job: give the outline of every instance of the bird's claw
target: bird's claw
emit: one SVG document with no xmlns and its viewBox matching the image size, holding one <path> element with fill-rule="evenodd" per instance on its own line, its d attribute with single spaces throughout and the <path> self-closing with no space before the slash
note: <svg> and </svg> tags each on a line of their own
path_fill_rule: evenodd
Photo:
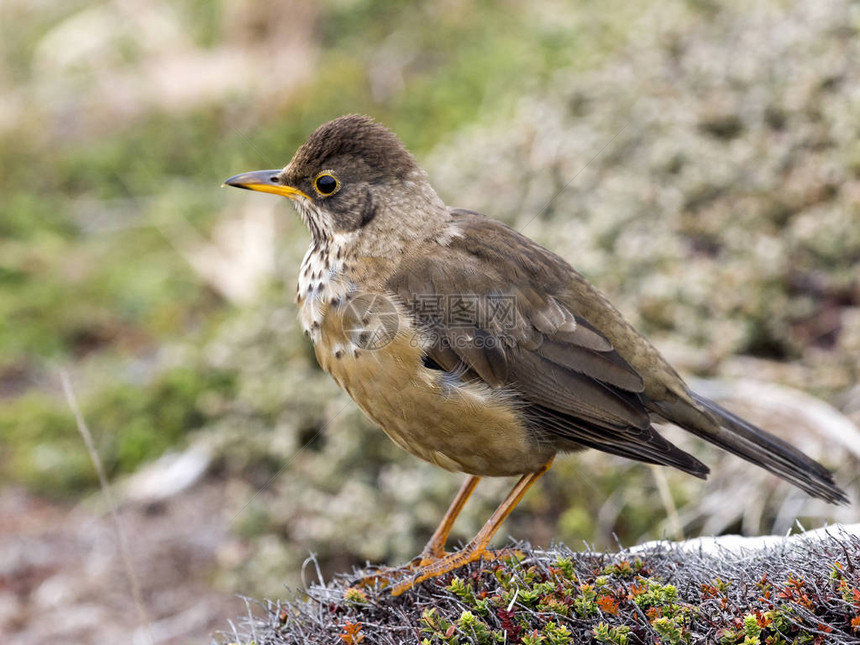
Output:
<svg viewBox="0 0 860 645">
<path fill-rule="evenodd" d="M 438 558 L 424 552 L 403 566 L 382 569 L 356 579 L 351 584 L 357 587 L 373 587 L 380 585 L 380 589 L 390 589 L 393 596 L 397 596 L 426 580 L 446 574 L 464 565 L 477 560 L 495 561 L 504 558 L 522 559 L 524 555 L 519 549 L 506 548 L 498 550 L 486 550 L 470 549 L 468 547 L 460 551 L 452 552 L 442 552 Z"/>
</svg>

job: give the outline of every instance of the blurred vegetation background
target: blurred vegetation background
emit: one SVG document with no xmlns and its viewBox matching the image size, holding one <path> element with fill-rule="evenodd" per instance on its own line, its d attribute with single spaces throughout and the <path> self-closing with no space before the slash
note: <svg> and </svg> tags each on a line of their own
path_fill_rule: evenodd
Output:
<svg viewBox="0 0 860 645">
<path fill-rule="evenodd" d="M 12 519 L 0 535 L 0 620 L 34 643 L 39 609 L 87 605 L 89 621 L 51 627 L 51 635 L 120 634 L 130 623 L 127 597 L 106 598 L 99 588 L 124 585 L 104 530 L 96 477 L 59 386 L 58 369 L 68 369 L 109 475 L 122 484 L 122 509 L 159 641 L 167 642 L 218 625 L 222 597 L 284 593 L 282 584 L 297 585 L 308 552 L 317 552 L 325 576 L 364 562 L 403 562 L 420 550 L 461 480 L 400 453 L 320 371 L 295 321 L 292 285 L 309 238 L 286 200 L 217 189 L 223 178 L 244 170 L 281 167 L 315 126 L 342 113 L 366 112 L 393 128 L 422 162 L 446 202 L 497 216 L 562 254 L 598 285 L 687 375 L 708 379 L 701 387 L 838 469 L 837 479 L 856 493 L 860 411 L 860 78 L 860 6 L 847 0 L 742 2 L 487 2 L 139 0 L 2 1 L 0 17 L 0 506 Z M 857 521 L 856 509 L 832 509 L 667 430 L 715 468 L 708 484 L 592 453 L 563 458 L 502 531 L 543 545 L 555 540 L 604 548 L 678 534 L 784 531 L 801 522 Z M 457 527 L 456 539 L 468 539 L 488 515 L 511 482 L 487 481 Z M 110 552 L 102 573 L 93 573 L 94 544 Z"/>
</svg>

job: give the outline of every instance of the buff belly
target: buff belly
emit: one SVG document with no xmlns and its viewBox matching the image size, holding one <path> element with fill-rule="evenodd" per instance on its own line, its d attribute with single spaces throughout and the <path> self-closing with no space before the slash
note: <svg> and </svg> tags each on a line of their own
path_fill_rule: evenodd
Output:
<svg viewBox="0 0 860 645">
<path fill-rule="evenodd" d="M 538 470 L 554 453 L 553 449 L 535 444 L 514 402 L 503 393 L 482 383 L 463 383 L 452 379 L 450 375 L 424 366 L 420 339 L 406 315 L 400 311 L 396 333 L 381 346 L 370 346 L 357 340 L 356 323 L 348 307 L 334 308 L 324 317 L 315 340 L 315 353 L 320 364 L 355 401 L 368 417 L 380 426 L 392 440 L 409 453 L 448 470 L 483 476 L 503 476 L 529 473 Z"/>
</svg>

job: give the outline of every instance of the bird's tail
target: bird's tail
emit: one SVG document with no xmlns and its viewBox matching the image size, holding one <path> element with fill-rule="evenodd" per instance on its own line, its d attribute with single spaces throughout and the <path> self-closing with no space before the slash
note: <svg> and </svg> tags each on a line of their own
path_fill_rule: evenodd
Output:
<svg viewBox="0 0 860 645">
<path fill-rule="evenodd" d="M 659 406 L 661 413 L 671 421 L 711 443 L 771 472 L 795 485 L 811 495 L 832 503 L 847 504 L 848 499 L 844 491 L 836 485 L 829 470 L 790 444 L 736 415 L 714 402 L 691 391 L 691 398 L 708 413 L 703 414 L 688 404 L 678 401 L 672 404 Z"/>
</svg>

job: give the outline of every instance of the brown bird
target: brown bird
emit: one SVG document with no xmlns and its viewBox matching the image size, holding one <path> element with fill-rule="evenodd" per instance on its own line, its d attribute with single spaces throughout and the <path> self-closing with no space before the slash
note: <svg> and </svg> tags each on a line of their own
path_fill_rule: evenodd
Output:
<svg viewBox="0 0 860 645">
<path fill-rule="evenodd" d="M 564 260 L 513 229 L 480 213 L 447 207 L 428 182 L 427 176 L 395 134 L 366 116 L 347 115 L 320 126 L 283 169 L 245 173 L 226 180 L 226 185 L 290 197 L 313 237 L 301 267 L 297 294 L 301 323 L 312 341 L 318 362 L 390 438 L 409 453 L 448 470 L 469 475 L 424 551 L 406 570 L 409 575 L 392 587 L 395 594 L 482 557 L 498 528 L 534 482 L 547 471 L 557 453 L 593 448 L 647 463 L 669 465 L 704 479 L 709 469 L 695 457 L 672 444 L 654 429 L 653 422 L 670 422 L 785 479 L 810 494 L 833 503 L 848 502 L 828 470 L 792 446 L 692 391 L 659 352 L 624 319 L 611 303 Z M 446 553 L 444 547 L 452 525 L 481 476 L 522 476 L 476 537 L 458 552 Z"/>
</svg>

